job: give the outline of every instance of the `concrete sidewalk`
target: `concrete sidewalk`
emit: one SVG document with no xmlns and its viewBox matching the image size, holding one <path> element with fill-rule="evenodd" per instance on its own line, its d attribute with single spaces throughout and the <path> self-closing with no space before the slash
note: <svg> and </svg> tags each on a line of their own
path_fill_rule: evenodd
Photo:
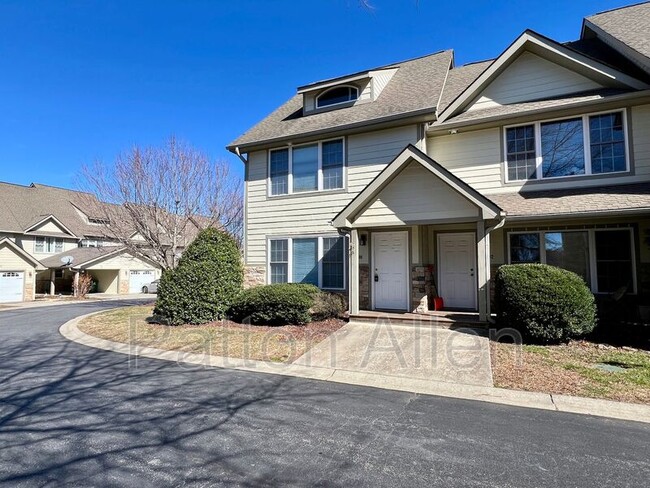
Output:
<svg viewBox="0 0 650 488">
<path fill-rule="evenodd" d="M 141 293 L 131 294 L 113 294 L 98 293 L 94 294 L 89 294 L 87 298 L 83 299 L 74 299 L 69 296 L 63 296 L 60 298 L 53 298 L 39 299 L 32 301 L 5 303 L 0 303 L 0 312 L 51 306 L 71 305 L 75 304 L 108 301 L 141 299 L 154 301 L 156 298 L 156 294 L 145 294 Z"/>
<path fill-rule="evenodd" d="M 454 329 L 427 325 L 399 325 L 380 320 L 376 323 L 350 322 L 293 362 L 294 365 L 328 368 L 363 374 L 379 374 L 412 379 L 439 381 L 481 386 L 493 386 L 490 357 L 489 342 L 484 331 L 467 327 Z"/>
<path fill-rule="evenodd" d="M 223 368 L 320 380 L 445 397 L 480 401 L 521 407 L 598 416 L 646 423 L 650 423 L 650 406 L 579 397 L 503 389 L 495 387 L 392 375 L 381 371 L 369 372 L 362 372 L 312 365 L 276 363 L 164 350 L 118 343 L 94 337 L 80 331 L 76 325 L 85 318 L 100 311 L 75 318 L 61 326 L 60 333 L 69 340 L 91 347 L 128 355 L 134 358 L 144 357 L 204 367 Z"/>
</svg>

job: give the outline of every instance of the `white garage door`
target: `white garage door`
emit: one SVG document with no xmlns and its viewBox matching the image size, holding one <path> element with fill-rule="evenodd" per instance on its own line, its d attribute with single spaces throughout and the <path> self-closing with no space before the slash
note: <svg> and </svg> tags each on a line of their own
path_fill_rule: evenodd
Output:
<svg viewBox="0 0 650 488">
<path fill-rule="evenodd" d="M 24 280 L 24 272 L 0 271 L 0 302 L 17 302 L 23 300 Z"/>
<path fill-rule="evenodd" d="M 131 271 L 130 274 L 129 289 L 129 293 L 141 293 L 143 286 L 147 285 L 155 280 L 154 271 L 150 270 L 138 270 L 136 271 Z"/>
</svg>

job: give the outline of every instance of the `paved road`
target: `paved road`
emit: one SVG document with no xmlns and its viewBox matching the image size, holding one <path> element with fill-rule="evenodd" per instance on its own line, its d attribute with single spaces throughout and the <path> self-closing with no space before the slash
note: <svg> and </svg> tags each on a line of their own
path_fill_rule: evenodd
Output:
<svg viewBox="0 0 650 488">
<path fill-rule="evenodd" d="M 646 486 L 650 477 L 650 429 L 648 425 L 526 409 L 245 372 L 209 369 L 185 369 L 173 363 L 147 359 L 131 365 L 127 356 L 89 348 L 64 340 L 56 331 L 61 324 L 76 315 L 119 305 L 113 302 L 52 307 L 0 313 L 0 486 L 132 486 L 136 488 L 178 486 L 307 486 L 340 487 L 459 486 L 544 487 Z"/>
</svg>

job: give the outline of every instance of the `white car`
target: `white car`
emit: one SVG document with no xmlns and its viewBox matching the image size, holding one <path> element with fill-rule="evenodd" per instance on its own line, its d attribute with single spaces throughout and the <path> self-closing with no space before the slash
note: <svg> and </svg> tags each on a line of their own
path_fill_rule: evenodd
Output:
<svg viewBox="0 0 650 488">
<path fill-rule="evenodd" d="M 142 293 L 146 293 L 144 294 L 151 293 L 157 293 L 157 288 L 160 280 L 158 279 L 157 279 L 148 284 L 144 285 L 142 288 Z"/>
</svg>

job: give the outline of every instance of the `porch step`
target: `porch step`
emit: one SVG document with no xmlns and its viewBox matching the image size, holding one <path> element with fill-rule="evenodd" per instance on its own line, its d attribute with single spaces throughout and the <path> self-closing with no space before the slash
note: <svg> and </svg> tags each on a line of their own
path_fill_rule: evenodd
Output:
<svg viewBox="0 0 650 488">
<path fill-rule="evenodd" d="M 451 328 L 461 327 L 482 328 L 487 328 L 488 324 L 487 322 L 480 321 L 477 314 L 462 312 L 430 312 L 425 314 L 411 313 L 398 313 L 374 311 L 361 311 L 360 313 L 348 316 L 350 321 L 365 323 L 389 323 L 401 325 L 426 326 L 433 326 Z"/>
</svg>

